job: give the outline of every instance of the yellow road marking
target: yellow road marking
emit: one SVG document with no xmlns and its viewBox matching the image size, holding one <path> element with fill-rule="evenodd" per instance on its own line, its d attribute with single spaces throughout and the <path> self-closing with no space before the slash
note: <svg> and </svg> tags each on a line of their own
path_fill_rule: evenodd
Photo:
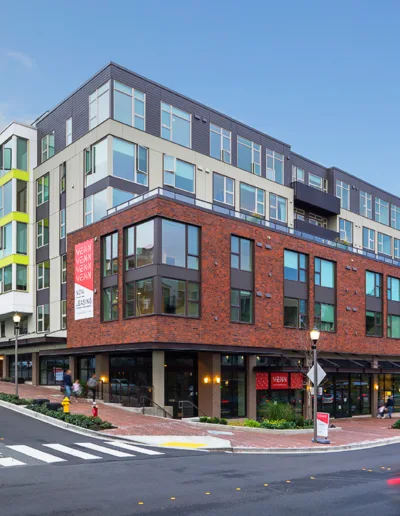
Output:
<svg viewBox="0 0 400 516">
<path fill-rule="evenodd" d="M 169 498 L 172 500 L 176 500 L 176 498 L 174 497 Z"/>
<path fill-rule="evenodd" d="M 164 443 L 160 446 L 169 447 L 175 447 L 190 448 L 197 449 L 195 448 L 200 448 L 206 446 L 206 444 L 202 443 L 197 443 L 179 442 L 168 442 Z"/>
<path fill-rule="evenodd" d="M 264 484 L 265 487 L 268 487 L 270 485 L 268 484 Z"/>
<path fill-rule="evenodd" d="M 237 491 L 240 491 L 242 489 L 240 488 L 236 488 Z"/>
</svg>

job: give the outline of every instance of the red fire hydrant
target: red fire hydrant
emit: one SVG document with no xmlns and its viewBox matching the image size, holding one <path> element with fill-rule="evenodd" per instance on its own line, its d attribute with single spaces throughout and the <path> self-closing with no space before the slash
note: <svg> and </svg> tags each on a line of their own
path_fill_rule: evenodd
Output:
<svg viewBox="0 0 400 516">
<path fill-rule="evenodd" d="M 97 402 L 93 402 L 92 411 L 92 415 L 93 417 L 97 417 L 98 415 L 98 407 L 96 403 Z"/>
</svg>

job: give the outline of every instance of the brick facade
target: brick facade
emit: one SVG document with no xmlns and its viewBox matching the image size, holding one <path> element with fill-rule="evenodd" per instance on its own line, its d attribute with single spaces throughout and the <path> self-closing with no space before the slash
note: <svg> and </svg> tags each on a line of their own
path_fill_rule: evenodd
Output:
<svg viewBox="0 0 400 516">
<path fill-rule="evenodd" d="M 78 347 L 144 343 L 180 343 L 195 346 L 199 344 L 238 347 L 242 346 L 263 349 L 308 349 L 310 345 L 308 331 L 283 328 L 283 253 L 285 248 L 309 254 L 309 322 L 313 323 L 314 301 L 314 256 L 336 261 L 337 267 L 337 331 L 333 333 L 320 333 L 319 350 L 343 353 L 400 355 L 399 340 L 387 339 L 387 307 L 386 284 L 388 275 L 400 278 L 400 268 L 348 252 L 334 249 L 203 210 L 160 198 L 154 198 L 105 219 L 68 235 L 67 288 L 68 347 L 74 348 Z M 123 316 L 123 228 L 155 216 L 160 216 L 201 226 L 201 319 L 193 319 L 156 315 L 125 320 Z M 254 240 L 255 270 L 254 313 L 255 325 L 230 323 L 230 241 L 231 233 Z M 94 318 L 74 321 L 74 247 L 76 243 L 95 237 L 95 271 Z M 101 236 L 119 230 L 119 321 L 102 323 L 100 317 L 101 301 Z M 365 273 L 366 269 L 383 274 L 383 305 L 384 337 L 365 337 Z M 257 297 L 256 292 L 261 292 L 263 296 Z"/>
</svg>

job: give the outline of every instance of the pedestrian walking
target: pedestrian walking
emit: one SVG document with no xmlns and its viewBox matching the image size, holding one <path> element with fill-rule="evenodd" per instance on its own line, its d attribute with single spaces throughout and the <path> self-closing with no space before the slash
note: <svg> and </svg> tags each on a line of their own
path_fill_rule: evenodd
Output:
<svg viewBox="0 0 400 516">
<path fill-rule="evenodd" d="M 87 383 L 88 391 L 88 395 L 91 394 L 93 402 L 95 402 L 96 396 L 97 381 L 96 374 L 93 374 L 91 378 L 89 379 Z"/>
<path fill-rule="evenodd" d="M 78 401 L 78 397 L 81 395 L 82 391 L 82 387 L 79 379 L 76 379 L 72 387 L 72 391 L 75 397 L 76 401 L 77 403 Z"/>
<path fill-rule="evenodd" d="M 394 403 L 393 396 L 389 396 L 387 400 L 386 405 L 388 412 L 388 417 L 391 418 L 394 411 Z"/>
<path fill-rule="evenodd" d="M 66 397 L 70 398 L 71 397 L 72 381 L 71 374 L 71 370 L 69 369 L 67 369 L 64 374 L 63 377 L 63 384 L 65 389 L 65 393 Z"/>
</svg>

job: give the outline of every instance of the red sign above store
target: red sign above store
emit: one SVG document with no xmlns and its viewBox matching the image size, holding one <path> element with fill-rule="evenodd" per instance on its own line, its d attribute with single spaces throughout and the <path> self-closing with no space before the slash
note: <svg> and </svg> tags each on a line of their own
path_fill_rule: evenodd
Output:
<svg viewBox="0 0 400 516">
<path fill-rule="evenodd" d="M 269 373 L 267 372 L 257 372 L 256 375 L 256 390 L 265 390 L 269 388 Z"/>
<path fill-rule="evenodd" d="M 277 390 L 280 389 L 288 389 L 289 387 L 289 373 L 285 373 L 277 372 L 275 373 L 271 373 L 271 389 Z"/>
<path fill-rule="evenodd" d="M 290 384 L 290 388 L 293 389 L 302 389 L 303 387 L 303 373 L 291 373 Z"/>
</svg>

